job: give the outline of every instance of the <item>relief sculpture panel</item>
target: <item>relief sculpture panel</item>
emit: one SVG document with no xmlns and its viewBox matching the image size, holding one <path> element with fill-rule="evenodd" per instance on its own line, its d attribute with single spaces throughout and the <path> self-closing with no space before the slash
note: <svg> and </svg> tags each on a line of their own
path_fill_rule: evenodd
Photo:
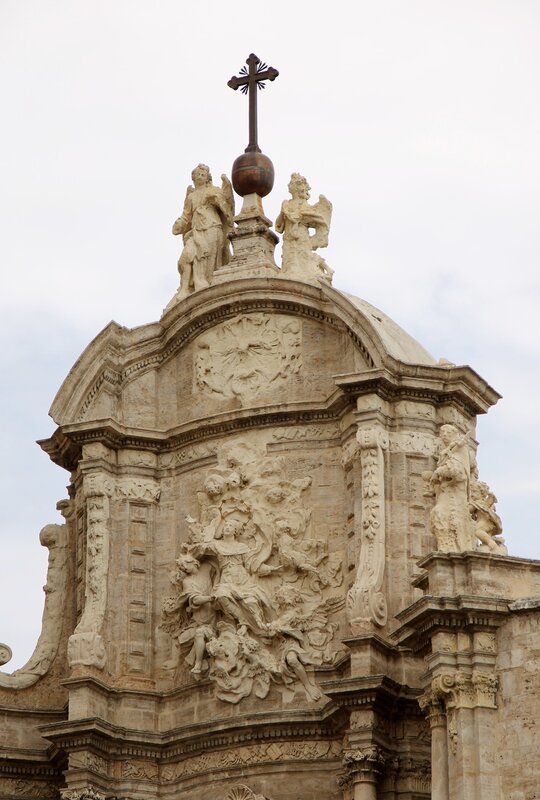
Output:
<svg viewBox="0 0 540 800">
<path fill-rule="evenodd" d="M 301 364 L 301 331 L 299 321 L 289 316 L 255 313 L 238 316 L 217 326 L 199 338 L 195 363 L 195 378 L 198 389 L 205 393 L 228 398 L 237 398 L 243 403 L 248 401 L 259 392 L 267 390 L 285 382 L 291 376 L 299 371 Z"/>
<path fill-rule="evenodd" d="M 341 600 L 327 595 L 342 583 L 341 557 L 328 551 L 328 543 L 315 538 L 312 529 L 311 510 L 303 500 L 313 481 L 310 476 L 287 480 L 284 458 L 267 456 L 245 447 L 237 447 L 219 456 L 218 465 L 209 469 L 198 496 L 199 520 L 187 516 L 189 539 L 182 544 L 172 581 L 173 591 L 163 604 L 161 627 L 175 640 L 173 656 L 166 668 L 175 670 L 181 657 L 189 665 L 193 678 L 210 678 L 220 701 L 235 703 L 252 694 L 260 698 L 266 697 L 272 685 L 279 686 L 285 700 L 292 699 L 295 689 L 301 687 L 307 698 L 316 701 L 322 695 L 313 678 L 313 667 L 334 663 L 339 654 L 332 641 L 338 625 L 329 619 Z"/>
</svg>

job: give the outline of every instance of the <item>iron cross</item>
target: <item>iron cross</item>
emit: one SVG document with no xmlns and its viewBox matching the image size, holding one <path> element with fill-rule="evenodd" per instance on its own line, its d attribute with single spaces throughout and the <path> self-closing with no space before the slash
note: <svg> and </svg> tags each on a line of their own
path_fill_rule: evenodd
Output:
<svg viewBox="0 0 540 800">
<path fill-rule="evenodd" d="M 244 152 L 261 152 L 257 142 L 257 88 L 261 89 L 265 88 L 264 81 L 268 80 L 273 81 L 279 74 L 278 70 L 263 63 L 256 55 L 251 53 L 246 61 L 248 69 L 244 66 L 241 68 L 239 77 L 234 76 L 229 80 L 227 85 L 235 90 L 241 87 L 242 94 L 248 93 L 249 101 L 249 143 Z"/>
</svg>

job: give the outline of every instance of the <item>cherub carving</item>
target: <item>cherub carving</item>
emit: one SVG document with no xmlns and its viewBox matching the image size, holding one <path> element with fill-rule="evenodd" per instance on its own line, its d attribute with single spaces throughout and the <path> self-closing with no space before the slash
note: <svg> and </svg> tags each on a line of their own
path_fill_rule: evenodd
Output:
<svg viewBox="0 0 540 800">
<path fill-rule="evenodd" d="M 327 542 L 306 536 L 311 520 L 311 510 L 303 505 L 303 497 L 313 482 L 310 476 L 290 479 L 284 457 L 271 457 L 238 444 L 219 457 L 217 464 L 208 471 L 201 491 L 197 492 L 198 520 L 186 515 L 188 534 L 182 545 L 172 581 L 176 592 L 164 602 L 161 627 L 176 640 L 175 653 L 181 646 L 190 645 L 186 658 L 194 676 L 207 675 L 214 685 L 217 697 L 227 702 L 236 703 L 253 692 L 261 698 L 267 695 L 272 684 L 280 685 L 285 699 L 292 700 L 294 683 L 302 684 L 309 699 L 318 700 L 322 694 L 305 670 L 310 665 L 334 662 L 336 653 L 331 643 L 337 625 L 327 619 L 334 609 L 323 599 L 323 589 L 342 582 L 341 561 L 337 554 L 329 554 Z M 165 665 L 170 668 L 178 661 Z"/>
<path fill-rule="evenodd" d="M 474 525 L 474 534 L 481 543 L 480 550 L 484 546 L 488 551 L 504 555 L 508 553 L 502 537 L 502 522 L 495 509 L 497 498 L 485 482 L 473 480 L 471 484 L 470 510 Z"/>
<path fill-rule="evenodd" d="M 283 234 L 282 269 L 286 277 L 302 279 L 316 278 L 331 284 L 333 272 L 322 257 L 315 252 L 318 248 L 327 246 L 332 210 L 332 204 L 321 194 L 317 203 L 309 206 L 310 188 L 305 178 L 297 173 L 292 173 L 288 188 L 293 199 L 284 201 L 275 224 L 276 230 Z M 309 230 L 315 230 L 312 235 Z"/>
<path fill-rule="evenodd" d="M 175 298 L 177 302 L 192 292 L 207 287 L 210 283 L 215 269 L 229 262 L 230 254 L 230 247 L 227 235 L 233 228 L 234 202 L 230 181 L 222 174 L 222 188 L 214 187 L 209 169 L 205 164 L 199 164 L 192 172 L 193 187 L 188 186 L 182 214 L 175 222 L 172 229 L 174 235 L 183 234 L 184 247 L 178 263 L 178 268 L 181 278 L 181 286 Z"/>
</svg>

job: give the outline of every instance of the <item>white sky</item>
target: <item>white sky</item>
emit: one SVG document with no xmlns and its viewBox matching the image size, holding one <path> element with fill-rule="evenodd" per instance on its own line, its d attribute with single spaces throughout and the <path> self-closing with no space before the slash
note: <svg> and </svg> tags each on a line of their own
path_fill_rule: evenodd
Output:
<svg viewBox="0 0 540 800">
<path fill-rule="evenodd" d="M 0 639 L 15 649 L 9 671 L 27 661 L 39 633 L 47 553 L 37 540 L 42 525 L 59 520 L 54 503 L 66 495 L 67 476 L 33 442 L 55 430 L 46 414 L 58 387 L 83 348 L 112 318 L 128 327 L 156 320 L 178 285 L 176 262 L 181 244 L 169 231 L 180 210 L 192 167 L 201 161 L 209 164 L 217 180 L 247 145 L 247 100 L 225 84 L 252 51 L 281 72 L 260 96 L 260 145 L 276 165 L 275 189 L 265 201 L 265 213 L 275 220 L 291 171 L 301 171 L 311 184 L 313 200 L 322 192 L 334 203 L 330 245 L 324 256 L 335 271 L 334 287 L 359 295 L 385 311 L 437 356 L 471 365 L 505 397 L 479 424 L 480 475 L 496 491 L 510 554 L 540 559 L 539 496 L 540 297 L 539 262 L 540 156 L 540 4 L 535 0 L 360 0 L 356 2 L 190 3 L 168 0 L 0 0 L 0 248 L 3 269 L 0 295 L 2 468 L 0 515 Z"/>
</svg>

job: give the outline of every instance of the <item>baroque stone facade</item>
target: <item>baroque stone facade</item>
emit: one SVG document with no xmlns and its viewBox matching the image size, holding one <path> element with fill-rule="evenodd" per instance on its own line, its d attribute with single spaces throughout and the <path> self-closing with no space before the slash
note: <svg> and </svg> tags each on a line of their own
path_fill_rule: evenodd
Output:
<svg viewBox="0 0 540 800">
<path fill-rule="evenodd" d="M 275 228 L 284 235 L 282 271 L 273 262 L 274 237 L 258 196 L 248 196 L 235 219 L 230 182 L 214 187 L 208 168 L 198 165 L 174 231 L 185 238 L 180 260 L 181 286 L 158 322 L 130 331 L 112 323 L 87 347 L 61 388 L 50 409 L 58 430 L 40 445 L 71 476 L 68 499 L 57 504 L 65 523 L 45 526 L 39 540 L 50 551 L 41 636 L 28 663 L 14 673 L 0 672 L 0 800 L 16 798 L 207 800 L 208 789 L 224 800 L 531 800 L 540 782 L 538 715 L 540 564 L 508 556 L 493 492 L 480 478 L 476 464 L 475 419 L 497 401 L 499 395 L 469 368 L 438 362 L 380 311 L 331 287 L 332 270 L 314 250 L 327 245 L 332 206 L 323 196 L 310 206 L 307 181 L 295 173 Z M 0 663 L 9 665 L 11 651 L 0 644 Z"/>
</svg>

